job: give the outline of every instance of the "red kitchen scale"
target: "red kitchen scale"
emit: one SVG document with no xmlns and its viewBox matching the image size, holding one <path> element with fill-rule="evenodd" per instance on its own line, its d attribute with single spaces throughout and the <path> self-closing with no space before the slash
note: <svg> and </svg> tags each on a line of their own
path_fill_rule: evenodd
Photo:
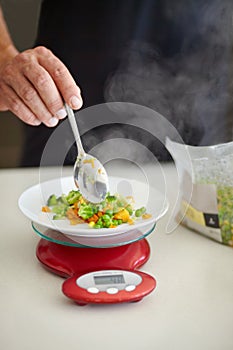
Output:
<svg viewBox="0 0 233 350">
<path fill-rule="evenodd" d="M 105 304 L 129 302 L 135 302 L 139 301 L 154 290 L 156 286 L 156 282 L 155 278 L 148 274 L 137 270 L 148 261 L 150 254 L 150 247 L 146 237 L 155 229 L 155 223 L 144 228 L 130 231 L 115 237 L 110 241 L 98 241 L 98 243 L 90 241 L 86 244 L 75 241 L 71 239 L 62 233 L 56 230 L 49 229 L 41 225 L 32 222 L 32 226 L 34 230 L 41 238 L 37 246 L 36 254 L 39 261 L 45 268 L 58 275 L 67 278 L 62 285 L 62 291 L 64 295 L 76 302 L 78 305 L 95 304 Z"/>
</svg>

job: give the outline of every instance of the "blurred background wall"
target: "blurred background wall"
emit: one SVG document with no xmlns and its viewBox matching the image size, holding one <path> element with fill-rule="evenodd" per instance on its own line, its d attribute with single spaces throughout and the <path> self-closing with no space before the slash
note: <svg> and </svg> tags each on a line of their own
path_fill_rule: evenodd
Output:
<svg viewBox="0 0 233 350">
<path fill-rule="evenodd" d="M 42 0 L 0 0 L 0 3 L 12 38 L 18 50 L 21 51 L 32 47 L 36 36 L 38 17 L 40 6 Z M 0 112 L 0 168 L 18 167 L 18 166 L 23 138 L 22 133 L 22 122 L 10 112 Z"/>
</svg>

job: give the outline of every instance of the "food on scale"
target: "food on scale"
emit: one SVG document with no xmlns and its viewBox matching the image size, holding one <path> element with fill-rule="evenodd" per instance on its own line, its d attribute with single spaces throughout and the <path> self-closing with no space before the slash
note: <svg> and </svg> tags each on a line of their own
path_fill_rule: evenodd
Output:
<svg viewBox="0 0 233 350">
<path fill-rule="evenodd" d="M 71 225 L 75 225 L 84 223 L 88 223 L 89 227 L 94 229 L 107 228 L 114 228 L 124 223 L 130 224 L 130 225 L 140 218 L 145 219 L 151 218 L 150 214 L 146 213 L 146 208 L 144 207 L 134 209 L 134 200 L 132 196 L 125 197 L 119 194 L 112 195 L 108 193 L 104 201 L 96 204 L 87 201 L 78 190 L 71 190 L 67 195 L 63 194 L 59 197 L 57 197 L 53 194 L 47 199 L 47 205 L 42 207 L 42 212 L 53 213 L 53 220 L 59 220 L 68 219 Z"/>
</svg>

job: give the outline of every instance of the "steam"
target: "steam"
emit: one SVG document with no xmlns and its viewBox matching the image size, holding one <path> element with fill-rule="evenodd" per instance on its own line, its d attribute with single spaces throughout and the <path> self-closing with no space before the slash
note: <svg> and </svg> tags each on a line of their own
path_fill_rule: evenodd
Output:
<svg viewBox="0 0 233 350">
<path fill-rule="evenodd" d="M 231 78 L 233 66 L 232 50 L 233 38 L 233 26 L 232 22 L 233 10 L 233 0 L 213 0 L 211 1 L 165 1 L 164 14 L 165 21 L 173 21 L 175 26 L 182 26 L 183 36 L 181 46 L 173 55 L 165 54 L 158 47 L 154 47 L 149 42 L 132 41 L 123 54 L 119 68 L 107 81 L 105 92 L 106 101 L 114 101 L 131 102 L 152 108 L 169 120 L 181 135 L 185 143 L 196 145 L 206 145 L 229 141 L 232 139 L 232 117 L 231 112 L 233 91 Z M 116 135 L 119 137 L 119 128 Z M 142 125 L 148 121 L 143 120 Z"/>
</svg>

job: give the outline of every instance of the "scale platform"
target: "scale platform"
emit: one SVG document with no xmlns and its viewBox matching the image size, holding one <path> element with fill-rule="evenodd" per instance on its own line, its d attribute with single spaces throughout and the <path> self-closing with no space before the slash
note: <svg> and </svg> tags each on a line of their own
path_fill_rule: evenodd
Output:
<svg viewBox="0 0 233 350">
<path fill-rule="evenodd" d="M 37 246 L 36 255 L 41 264 L 50 271 L 58 275 L 67 279 L 63 284 L 62 290 L 65 295 L 73 300 L 80 305 L 84 305 L 90 303 L 114 303 L 134 301 L 138 301 L 151 292 L 157 286 L 154 277 L 136 270 L 148 261 L 150 254 L 150 247 L 146 237 L 155 229 L 155 224 L 148 229 L 142 232 L 138 230 L 130 234 L 122 235 L 111 240 L 94 241 L 84 240 L 81 236 L 81 242 L 84 243 L 93 244 L 93 246 L 74 241 L 62 233 L 55 230 L 49 229 L 38 224 L 32 223 L 33 229 L 41 238 Z M 92 290 L 98 290 L 100 293 L 93 293 L 79 287 L 78 282 L 82 276 L 94 273 L 101 273 L 105 276 L 108 270 L 108 276 L 113 274 L 119 276 L 119 270 L 123 275 L 118 281 L 127 279 L 130 273 L 136 281 L 140 277 L 142 282 L 139 286 L 126 284 L 123 291 L 124 283 L 114 285 L 116 278 L 111 277 L 109 287 L 106 283 L 97 288 L 95 284 L 86 288 Z M 103 290 L 104 285 L 111 293 Z M 127 288 L 135 288 L 128 292 Z M 111 292 L 117 289 L 118 293 Z M 92 281 L 97 277 L 93 276 Z"/>
</svg>

